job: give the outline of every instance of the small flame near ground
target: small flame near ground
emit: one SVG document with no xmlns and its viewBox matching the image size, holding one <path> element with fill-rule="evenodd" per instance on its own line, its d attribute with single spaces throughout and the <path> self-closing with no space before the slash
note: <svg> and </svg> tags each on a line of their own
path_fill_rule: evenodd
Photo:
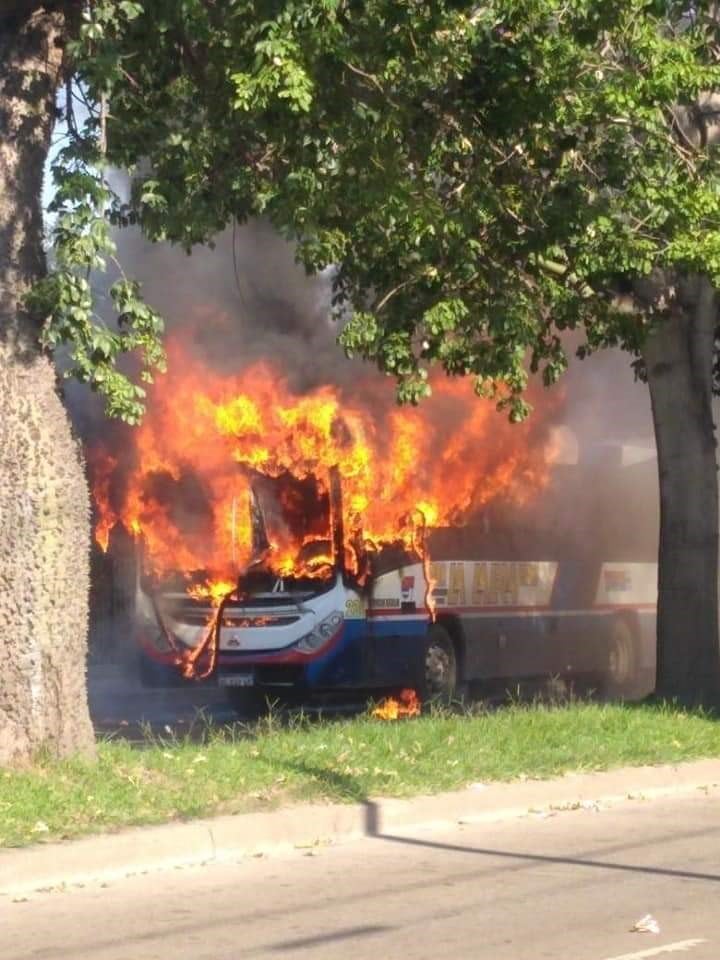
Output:
<svg viewBox="0 0 720 960">
<path fill-rule="evenodd" d="M 393 720 L 418 716 L 421 712 L 421 701 L 414 689 L 403 689 L 397 699 L 393 697 L 387 697 L 373 709 L 371 715 L 375 718 L 383 720 Z"/>
</svg>

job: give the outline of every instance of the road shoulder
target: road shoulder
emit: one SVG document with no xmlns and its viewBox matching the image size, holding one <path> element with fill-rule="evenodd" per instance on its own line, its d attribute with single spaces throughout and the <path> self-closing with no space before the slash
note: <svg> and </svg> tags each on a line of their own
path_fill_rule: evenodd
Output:
<svg viewBox="0 0 720 960">
<path fill-rule="evenodd" d="M 720 785 L 720 760 L 714 759 L 675 765 L 623 768 L 597 773 L 572 773 L 550 780 L 523 780 L 506 783 L 473 784 L 462 791 L 403 799 L 371 799 L 359 804 L 299 804 L 268 812 L 237 815 L 130 829 L 68 841 L 0 851 L 0 898 L 38 890 L 114 880 L 134 874 L 234 860 L 289 848 L 334 843 L 353 838 L 445 826 L 452 823 L 488 823 L 528 816 L 547 816 L 565 810 L 583 808 L 601 810 L 608 807 L 717 790 Z"/>
</svg>

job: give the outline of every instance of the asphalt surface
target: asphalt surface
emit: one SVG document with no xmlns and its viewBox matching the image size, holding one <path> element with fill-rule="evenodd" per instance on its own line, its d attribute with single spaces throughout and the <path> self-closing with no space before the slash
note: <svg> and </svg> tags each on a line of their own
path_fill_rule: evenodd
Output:
<svg viewBox="0 0 720 960">
<path fill-rule="evenodd" d="M 590 808 L 494 824 L 457 826 L 451 829 L 374 836 L 336 846 L 296 850 L 267 857 L 131 878 L 105 886 L 90 886 L 0 901 L 0 956 L 5 960 L 259 960 L 274 958 L 432 960 L 440 956 L 478 960 L 634 960 L 679 954 L 698 960 L 715 960 L 720 954 L 720 812 L 714 799 L 701 793 L 688 799 L 638 802 L 598 812 Z M 659 934 L 631 932 L 634 923 L 649 913 L 658 921 Z"/>
</svg>

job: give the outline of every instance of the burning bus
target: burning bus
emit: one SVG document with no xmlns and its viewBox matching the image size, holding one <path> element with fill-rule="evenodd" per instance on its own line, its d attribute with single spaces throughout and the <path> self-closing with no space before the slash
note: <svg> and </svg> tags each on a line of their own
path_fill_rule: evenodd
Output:
<svg viewBox="0 0 720 960">
<path fill-rule="evenodd" d="M 651 674 L 657 575 L 657 482 L 652 459 L 617 448 L 561 464 L 548 441 L 556 412 L 546 394 L 529 422 L 511 426 L 464 381 L 437 380 L 432 401 L 421 408 L 400 408 L 377 386 L 319 387 L 298 396 L 268 364 L 256 364 L 234 376 L 211 375 L 184 343 L 170 340 L 170 372 L 153 386 L 146 418 L 122 446 L 89 450 L 96 515 L 96 539 L 104 547 L 116 525 L 132 533 L 140 560 L 134 593 L 136 631 L 146 681 L 165 684 L 176 677 L 220 684 L 234 701 L 246 704 L 272 696 L 413 688 L 423 697 L 455 697 L 477 680 L 556 675 L 585 676 L 624 693 L 639 670 Z"/>
<path fill-rule="evenodd" d="M 652 676 L 657 578 L 651 516 L 644 492 L 652 460 L 634 464 L 592 464 L 555 472 L 542 520 L 528 525 L 529 512 L 497 507 L 486 511 L 480 524 L 427 531 L 421 517 L 407 519 L 412 528 L 408 539 L 375 550 L 358 532 L 348 541 L 343 528 L 342 487 L 337 470 L 331 470 L 327 483 L 284 476 L 252 484 L 250 502 L 254 557 L 235 585 L 226 584 L 212 590 L 200 584 L 179 589 L 144 575 L 137 585 L 138 636 L 147 681 L 155 684 L 172 683 L 176 671 L 221 685 L 235 705 L 246 710 L 278 696 L 306 699 L 316 694 L 416 689 L 421 699 L 453 700 L 478 681 L 562 675 L 584 680 L 619 694 L 627 693 L 642 675 Z M 269 561 L 278 523 L 302 545 L 291 571 L 278 572 Z M 597 520 L 622 497 L 629 512 L 614 530 L 597 528 Z M 291 526 L 304 513 L 287 514 L 287 505 L 313 503 L 313 535 Z M 576 506 L 573 524 L 563 529 L 556 508 L 571 495 Z M 588 469 L 594 477 L 592 503 L 581 504 L 583 488 L 586 500 Z M 579 518 L 580 507 L 591 510 L 586 530 Z"/>
</svg>

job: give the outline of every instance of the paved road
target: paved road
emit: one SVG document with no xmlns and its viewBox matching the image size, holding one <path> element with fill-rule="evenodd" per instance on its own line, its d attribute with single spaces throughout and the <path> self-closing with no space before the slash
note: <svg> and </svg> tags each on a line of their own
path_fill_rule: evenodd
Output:
<svg viewBox="0 0 720 960">
<path fill-rule="evenodd" d="M 33 895 L 25 902 L 0 901 L 0 957 L 4 960 L 271 960 L 301 958 L 317 960 L 436 960 L 440 958 L 483 960 L 627 960 L 681 954 L 695 960 L 716 960 L 720 955 L 720 814 L 716 800 L 701 795 L 674 801 L 634 802 L 613 810 L 582 810 L 491 825 L 469 825 L 405 835 L 371 837 L 337 846 L 295 851 L 264 858 L 132 878 L 107 886 Z M 659 935 L 629 932 L 630 926 L 648 912 L 660 923 Z"/>
</svg>

